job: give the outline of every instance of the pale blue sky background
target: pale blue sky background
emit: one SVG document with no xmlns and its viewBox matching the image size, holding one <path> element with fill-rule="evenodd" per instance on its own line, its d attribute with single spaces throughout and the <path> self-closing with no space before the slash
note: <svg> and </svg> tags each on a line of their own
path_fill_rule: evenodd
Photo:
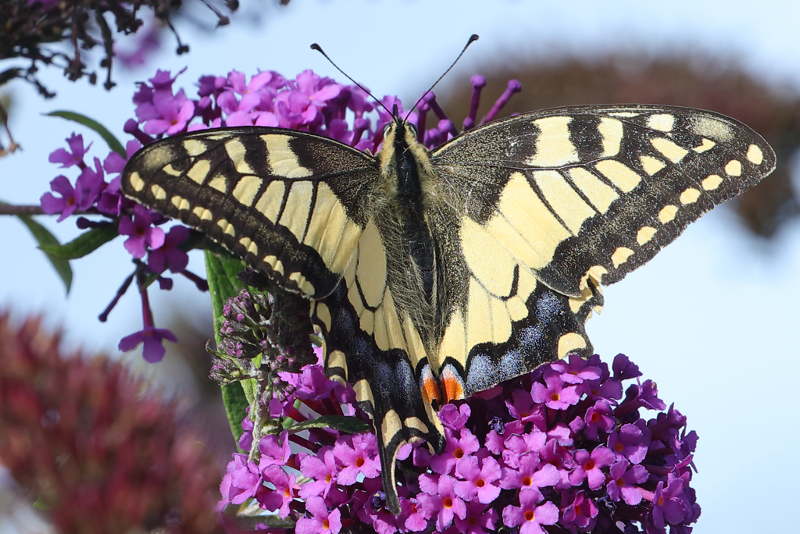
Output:
<svg viewBox="0 0 800 534">
<path fill-rule="evenodd" d="M 752 533 L 791 530 L 796 506 L 798 423 L 796 396 L 800 352 L 796 344 L 796 304 L 800 299 L 800 225 L 793 223 L 771 245 L 749 238 L 730 211 L 716 210 L 696 224 L 645 267 L 606 291 L 606 310 L 588 324 L 597 351 L 609 360 L 618 352 L 628 353 L 660 387 L 661 396 L 688 416 L 690 427 L 700 434 L 695 485 L 704 511 L 696 532 Z M 621 48 L 639 53 L 675 46 L 715 51 L 737 58 L 757 75 L 797 88 L 800 84 L 800 42 L 795 31 L 800 18 L 800 4 L 767 0 L 756 3 L 706 2 L 510 2 L 446 1 L 433 2 L 293 0 L 288 8 L 265 7 L 260 26 L 238 19 L 210 39 L 189 27 L 180 30 L 193 49 L 188 56 L 174 57 L 170 46 L 150 64 L 174 69 L 189 66 L 181 79 L 187 87 L 203 73 L 223 74 L 234 68 L 249 73 L 271 68 L 290 76 L 309 66 L 322 74 L 336 75 L 321 57 L 307 49 L 311 41 L 321 42 L 340 65 L 378 94 L 395 93 L 407 100 L 415 99 L 443 69 L 471 32 L 482 36 L 449 78 L 466 82 L 475 65 L 527 53 L 591 53 Z M 71 297 L 64 301 L 62 287 L 21 225 L 11 218 L 0 218 L 0 236 L 6 256 L 0 264 L 0 304 L 18 312 L 45 312 L 51 325 L 66 325 L 69 340 L 92 349 L 113 350 L 119 338 L 139 328 L 138 301 L 131 292 L 105 325 L 95 320 L 130 267 L 120 241 L 75 264 L 76 277 Z M 22 84 L 14 86 L 16 99 L 14 133 L 26 149 L 17 156 L 0 159 L 1 198 L 21 204 L 36 201 L 57 171 L 46 157 L 76 127 L 40 114 L 55 109 L 69 109 L 95 116 L 121 136 L 121 125 L 132 112 L 130 101 L 134 80 L 151 76 L 151 68 L 132 74 L 117 74 L 118 88 L 110 93 L 83 83 L 69 84 L 56 75 L 45 77 L 60 91 L 57 100 L 43 101 Z M 164 299 L 176 299 L 191 312 L 208 304 L 189 284 L 179 280 L 175 291 L 154 296 L 157 323 Z M 47 222 L 64 240 L 77 234 L 72 223 Z M 257 2 L 244 0 L 244 12 L 251 12 Z M 199 254 L 193 260 L 194 269 L 203 272 Z"/>
</svg>

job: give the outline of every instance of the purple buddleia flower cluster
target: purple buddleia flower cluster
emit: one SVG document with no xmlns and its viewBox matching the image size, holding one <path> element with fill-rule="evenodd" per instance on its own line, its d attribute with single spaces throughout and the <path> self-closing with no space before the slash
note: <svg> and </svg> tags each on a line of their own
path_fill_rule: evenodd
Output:
<svg viewBox="0 0 800 534">
<path fill-rule="evenodd" d="M 658 397 L 655 382 L 641 379 L 639 368 L 624 355 L 615 356 L 611 368 L 597 356 L 586 359 L 571 354 L 567 360 L 554 362 L 466 400 L 446 405 L 438 412 L 445 429 L 445 448 L 433 455 L 422 445 L 407 445 L 401 448 L 399 478 L 400 515 L 395 516 L 386 509 L 381 484 L 377 444 L 374 433 L 348 434 L 335 429 L 313 429 L 303 434 L 285 431 L 260 437 L 257 459 L 235 453 L 221 485 L 222 505 L 253 503 L 277 519 L 289 521 L 292 527 L 265 524 L 260 532 L 306 534 L 350 532 L 422 532 L 486 534 L 507 529 L 521 534 L 606 533 L 688 534 L 701 512 L 690 485 L 697 434 L 686 430 L 686 417 Z M 327 379 L 320 364 L 305 366 L 300 373 L 281 373 L 281 378 L 291 387 L 270 414 L 285 421 L 284 428 L 320 415 L 349 415 L 368 421 L 354 401 L 353 388 Z M 251 450 L 253 423 L 246 417 L 240 447 Z"/>
<path fill-rule="evenodd" d="M 186 227 L 174 226 L 167 232 L 163 227 L 168 219 L 123 197 L 120 191 L 120 175 L 128 158 L 143 146 L 172 135 L 215 127 L 254 126 L 273 126 L 317 133 L 367 151 L 376 152 L 382 141 L 383 128 L 392 118 L 387 109 L 396 109 L 400 117 L 406 116 L 402 103 L 396 96 L 385 96 L 380 100 L 386 109 L 374 102 L 358 87 L 339 83 L 306 69 L 291 80 L 273 71 L 262 71 L 250 77 L 233 70 L 226 76 L 200 76 L 193 97 L 175 83 L 180 73 L 159 70 L 146 82 L 140 82 L 133 98 L 135 117 L 126 121 L 124 131 L 134 137 L 126 143 L 125 156 L 111 150 L 100 157 L 88 155 L 93 145 L 87 145 L 79 133 L 66 138 L 67 147 L 51 152 L 50 161 L 65 169 L 73 169 L 77 175 L 73 181 L 63 174 L 51 181 L 51 191 L 42 195 L 41 204 L 44 213 L 57 214 L 59 222 L 72 215 L 100 215 L 116 224 L 119 234 L 126 236 L 124 247 L 136 262 L 136 272 L 126 279 L 100 318 L 104 320 L 134 279 L 139 287 L 142 303 L 143 329 L 123 339 L 119 349 L 129 350 L 143 343 L 145 360 L 158 362 L 164 355 L 163 339 L 175 340 L 169 331 L 155 328 L 146 289 L 141 287 L 155 276 L 161 289 L 172 289 L 172 279 L 164 275 L 167 271 L 187 277 L 202 289 L 207 287 L 204 280 L 187 270 L 188 258 L 184 246 L 191 233 Z M 420 140 L 432 149 L 458 133 L 437 102 L 433 93 L 428 93 L 407 119 L 418 127 Z M 475 125 L 484 79 L 474 75 L 472 106 L 463 123 L 465 130 Z M 493 119 L 513 93 L 520 91 L 520 83 L 513 80 L 480 123 Z M 77 219 L 78 228 L 85 229 L 101 224 L 82 216 Z M 425 127 L 429 110 L 436 118 L 436 126 Z"/>
<path fill-rule="evenodd" d="M 4 0 L 2 4 L 3 37 L 0 41 L 0 57 L 11 62 L 0 78 L 0 85 L 17 78 L 32 84 L 42 96 L 49 98 L 56 95 L 44 83 L 40 75 L 43 67 L 57 67 L 71 82 L 83 78 L 92 84 L 97 83 L 98 73 L 92 65 L 97 64 L 105 73 L 104 88 L 111 89 L 117 84 L 111 77 L 120 60 L 126 65 L 140 62 L 159 48 L 161 33 L 169 32 L 175 37 L 177 54 L 188 52 L 189 46 L 182 41 L 174 23 L 178 18 L 189 17 L 196 22 L 194 5 L 200 4 L 213 13 L 219 27 L 231 22 L 227 14 L 238 10 L 239 0 L 204 0 L 200 2 L 184 2 L 180 0 Z M 134 48 L 128 52 L 118 49 L 119 42 L 135 40 Z"/>
</svg>

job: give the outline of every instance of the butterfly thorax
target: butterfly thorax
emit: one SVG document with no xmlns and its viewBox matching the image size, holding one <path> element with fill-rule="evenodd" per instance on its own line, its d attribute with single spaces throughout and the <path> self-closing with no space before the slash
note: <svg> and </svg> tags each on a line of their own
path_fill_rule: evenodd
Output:
<svg viewBox="0 0 800 534">
<path fill-rule="evenodd" d="M 441 295 L 437 295 L 437 258 L 435 237 L 428 214 L 430 210 L 430 191 L 434 176 L 427 150 L 415 137 L 415 131 L 402 122 L 396 121 L 387 130 L 380 156 L 382 186 L 375 207 L 374 216 L 387 250 L 388 282 L 399 308 L 409 313 L 424 339 L 431 340 L 436 337 L 434 332 L 440 310 L 439 302 Z"/>
</svg>

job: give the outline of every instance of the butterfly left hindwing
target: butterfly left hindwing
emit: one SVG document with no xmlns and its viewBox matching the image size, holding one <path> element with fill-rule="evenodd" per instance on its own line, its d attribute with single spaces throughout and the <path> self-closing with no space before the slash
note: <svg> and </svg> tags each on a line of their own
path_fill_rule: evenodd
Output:
<svg viewBox="0 0 800 534">
<path fill-rule="evenodd" d="M 129 160 L 122 177 L 122 192 L 140 203 L 197 228 L 283 288 L 311 299 L 311 317 L 323 332 L 326 343 L 326 368 L 331 375 L 351 380 L 358 399 L 373 416 L 387 488 L 394 488 L 394 465 L 396 449 L 408 439 L 424 439 L 438 448 L 442 438 L 432 406 L 423 402 L 416 373 L 424 356 L 419 345 L 404 341 L 413 338 L 415 326 L 402 321 L 392 301 L 389 269 L 397 269 L 398 257 L 386 251 L 372 212 L 372 200 L 381 181 L 377 161 L 371 156 L 324 137 L 284 129 L 253 127 L 204 130 L 165 139 L 144 147 Z M 389 490 L 389 507 L 397 507 L 394 493 Z"/>
</svg>

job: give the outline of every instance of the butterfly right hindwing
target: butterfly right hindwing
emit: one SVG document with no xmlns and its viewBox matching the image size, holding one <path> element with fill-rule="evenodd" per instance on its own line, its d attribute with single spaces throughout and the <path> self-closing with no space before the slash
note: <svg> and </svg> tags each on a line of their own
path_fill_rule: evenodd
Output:
<svg viewBox="0 0 800 534">
<path fill-rule="evenodd" d="M 559 108 L 521 115 L 483 126 L 453 139 L 430 155 L 436 178 L 433 197 L 441 206 L 436 211 L 450 211 L 448 222 L 435 225 L 435 240 L 450 242 L 443 271 L 456 274 L 445 278 L 452 298 L 444 316 L 445 326 L 436 361 L 445 383 L 452 377 L 454 398 L 464 397 L 535 368 L 538 364 L 574 352 L 587 354 L 592 348 L 582 326 L 591 311 L 603 305 L 599 285 L 617 282 L 627 273 L 646 262 L 704 212 L 761 180 L 775 167 L 774 151 L 759 135 L 737 121 L 712 112 L 667 106 L 622 105 Z"/>
</svg>

